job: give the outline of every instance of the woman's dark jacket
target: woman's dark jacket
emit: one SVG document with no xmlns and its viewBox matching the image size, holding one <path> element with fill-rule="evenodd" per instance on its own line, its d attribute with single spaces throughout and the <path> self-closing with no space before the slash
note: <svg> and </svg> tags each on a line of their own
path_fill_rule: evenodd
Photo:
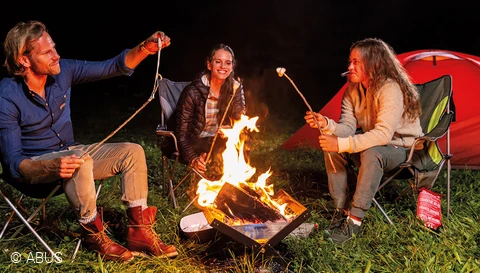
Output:
<svg viewBox="0 0 480 273">
<path fill-rule="evenodd" d="M 209 92 L 209 87 L 202 83 L 202 77 L 205 73 L 201 71 L 193 80 L 182 92 L 177 104 L 175 125 L 175 134 L 177 138 L 179 151 L 183 161 L 188 163 L 199 155 L 195 153 L 192 147 L 192 141 L 198 138 L 205 126 L 206 122 L 205 107 Z M 227 114 L 222 125 L 233 125 L 231 121 L 240 119 L 242 114 L 245 114 L 245 102 L 243 85 L 240 85 L 232 101 Z M 217 104 L 219 108 L 218 121 L 220 122 L 224 114 L 232 94 L 225 94 L 221 93 Z"/>
</svg>

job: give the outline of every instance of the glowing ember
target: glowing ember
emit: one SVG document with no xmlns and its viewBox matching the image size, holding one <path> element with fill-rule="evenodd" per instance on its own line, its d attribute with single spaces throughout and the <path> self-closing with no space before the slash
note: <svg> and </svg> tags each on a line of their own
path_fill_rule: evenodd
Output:
<svg viewBox="0 0 480 273">
<path fill-rule="evenodd" d="M 226 138 L 227 136 L 226 148 L 222 155 L 224 164 L 223 169 L 223 176 L 217 181 L 212 181 L 205 179 L 201 179 L 198 183 L 197 193 L 198 197 L 197 201 L 199 205 L 206 208 L 215 206 L 214 202 L 219 192 L 225 183 L 228 183 L 239 188 L 243 188 L 248 187 L 256 193 L 261 201 L 268 206 L 277 210 L 287 219 L 292 218 L 294 215 L 285 215 L 285 209 L 288 204 L 280 204 L 270 198 L 274 195 L 273 185 L 267 185 L 267 180 L 272 174 L 270 170 L 258 176 L 257 182 L 248 182 L 256 172 L 256 168 L 250 166 L 244 157 L 244 139 L 241 139 L 241 133 L 246 127 L 250 132 L 259 131 L 255 124 L 259 117 L 249 118 L 248 116 L 242 115 L 241 119 L 235 123 L 232 129 L 220 129 Z"/>
</svg>

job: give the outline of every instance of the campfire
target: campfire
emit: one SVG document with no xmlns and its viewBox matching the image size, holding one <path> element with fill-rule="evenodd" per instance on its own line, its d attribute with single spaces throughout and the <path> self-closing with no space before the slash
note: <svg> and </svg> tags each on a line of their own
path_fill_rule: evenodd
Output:
<svg viewBox="0 0 480 273">
<path fill-rule="evenodd" d="M 222 155 L 224 164 L 223 169 L 223 176 L 217 181 L 211 181 L 204 178 L 197 183 L 197 204 L 202 210 L 209 225 L 241 243 L 260 249 L 267 245 L 272 247 L 279 242 L 309 217 L 308 210 L 282 190 L 275 193 L 273 184 L 268 185 L 268 179 L 273 173 L 269 170 L 257 176 L 256 181 L 249 181 L 256 175 L 256 168 L 249 165 L 244 156 L 244 139 L 240 138 L 242 130 L 248 130 L 252 132 L 258 132 L 256 125 L 257 117 L 251 118 L 242 114 L 241 119 L 235 123 L 232 129 L 220 129 L 227 139 L 226 148 Z"/>
</svg>

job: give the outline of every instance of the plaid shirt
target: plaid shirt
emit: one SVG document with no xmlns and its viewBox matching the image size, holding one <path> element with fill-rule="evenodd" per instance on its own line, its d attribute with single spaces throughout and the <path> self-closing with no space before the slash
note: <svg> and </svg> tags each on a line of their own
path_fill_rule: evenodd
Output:
<svg viewBox="0 0 480 273">
<path fill-rule="evenodd" d="M 199 137 L 203 138 L 204 137 L 210 137 L 215 136 L 216 132 L 218 129 L 218 116 L 219 110 L 217 106 L 218 102 L 218 98 L 216 97 L 211 93 L 210 93 L 207 99 L 205 107 L 206 119 L 206 124 L 203 131 L 202 132 Z"/>
</svg>

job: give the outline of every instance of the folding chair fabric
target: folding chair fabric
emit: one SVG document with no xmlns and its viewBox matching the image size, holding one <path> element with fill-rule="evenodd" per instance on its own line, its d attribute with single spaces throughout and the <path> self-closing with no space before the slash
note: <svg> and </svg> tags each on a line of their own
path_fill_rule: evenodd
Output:
<svg viewBox="0 0 480 273">
<path fill-rule="evenodd" d="M 430 189 L 436 180 L 445 162 L 448 164 L 447 173 L 447 202 L 449 211 L 450 199 L 450 159 L 451 155 L 449 149 L 450 140 L 448 132 L 452 121 L 454 117 L 454 113 L 449 109 L 452 102 L 452 79 L 450 75 L 445 75 L 441 77 L 425 83 L 416 85 L 419 92 L 422 106 L 422 113 L 420 120 L 424 136 L 416 138 L 411 149 L 407 159 L 404 163 L 400 164 L 397 170 L 385 175 L 382 183 L 377 190 L 377 192 L 394 179 L 402 179 L 413 178 L 415 191 L 423 187 Z M 447 134 L 447 148 L 444 153 L 438 145 L 437 140 L 445 136 Z M 387 215 L 374 198 L 374 203 L 378 206 L 389 222 L 393 224 Z M 423 148 L 418 151 L 413 148 L 423 143 Z"/>
<path fill-rule="evenodd" d="M 178 82 L 172 81 L 166 78 L 158 79 L 158 92 L 161 108 L 161 123 L 157 126 L 155 134 L 160 138 L 160 144 L 162 155 L 162 169 L 164 180 L 167 175 L 168 185 L 164 185 L 164 189 L 168 189 L 170 195 L 175 209 L 178 207 L 174 192 L 173 183 L 174 178 L 177 168 L 178 162 L 185 164 L 181 159 L 177 143 L 177 140 L 172 127 L 174 123 L 173 116 L 175 112 L 178 100 L 182 91 L 191 82 L 187 81 L 180 81 Z M 192 173 L 190 172 L 178 183 L 180 184 Z M 171 159 L 173 162 L 168 163 Z"/>
<path fill-rule="evenodd" d="M 178 100 L 182 91 L 191 82 L 175 82 L 165 78 L 163 78 L 158 80 L 158 93 L 161 109 L 161 123 L 157 126 L 156 133 L 157 136 L 163 137 L 161 145 L 162 154 L 167 156 L 169 158 L 177 158 L 179 153 L 176 138 L 174 134 L 173 128 L 168 128 L 174 126 L 174 121 L 172 115 L 174 114 Z"/>
<path fill-rule="evenodd" d="M 27 196 L 32 198 L 41 199 L 46 197 L 51 194 L 54 189 L 57 189 L 53 194 L 54 197 L 63 193 L 63 187 L 56 187 L 60 181 L 56 182 L 41 184 L 29 184 L 12 181 L 8 179 L 2 175 L 2 179 L 13 187 L 20 192 L 21 192 Z"/>
<path fill-rule="evenodd" d="M 183 90 L 190 82 L 185 81 L 181 82 L 175 82 L 165 78 L 163 78 L 158 80 L 158 92 L 161 108 L 161 112 L 162 118 L 161 123 L 161 127 L 166 127 L 166 121 L 168 121 L 173 114 L 176 109 L 176 106 L 181 93 Z"/>
</svg>

